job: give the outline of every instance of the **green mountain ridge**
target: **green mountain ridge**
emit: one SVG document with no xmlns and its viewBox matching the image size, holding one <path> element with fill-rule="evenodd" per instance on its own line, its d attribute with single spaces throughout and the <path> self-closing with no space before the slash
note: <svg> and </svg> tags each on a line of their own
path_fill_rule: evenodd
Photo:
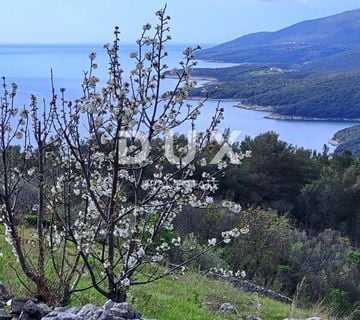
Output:
<svg viewBox="0 0 360 320">
<path fill-rule="evenodd" d="M 260 32 L 243 36 L 223 44 L 208 49 L 202 50 L 197 54 L 197 58 L 207 60 L 240 63 L 256 63 L 286 66 L 301 65 L 327 57 L 334 56 L 351 51 L 360 54 L 360 9 L 357 9 L 332 16 L 318 19 L 301 22 L 275 32 Z"/>
<path fill-rule="evenodd" d="M 261 32 L 247 35 L 209 49 L 201 50 L 196 57 L 200 59 L 240 63 L 240 65 L 227 68 L 209 69 L 195 69 L 193 76 L 217 79 L 217 83 L 206 84 L 211 99 L 233 99 L 249 106 L 254 105 L 270 107 L 275 114 L 271 116 L 276 119 L 341 120 L 360 120 L 360 8 L 328 17 L 301 22 L 275 32 Z M 192 90 L 192 96 L 203 96 L 200 89 Z"/>
</svg>

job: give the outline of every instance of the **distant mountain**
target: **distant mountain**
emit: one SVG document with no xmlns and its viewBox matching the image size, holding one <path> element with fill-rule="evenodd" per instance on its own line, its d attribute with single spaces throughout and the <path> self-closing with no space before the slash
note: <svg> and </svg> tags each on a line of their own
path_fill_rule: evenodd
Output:
<svg viewBox="0 0 360 320">
<path fill-rule="evenodd" d="M 350 55 L 353 57 L 360 55 L 360 9 L 357 9 L 332 16 L 324 18 L 302 22 L 296 24 L 287 28 L 274 32 L 261 32 L 247 35 L 209 49 L 202 50 L 197 54 L 197 58 L 206 60 L 217 61 L 241 63 L 255 63 L 284 66 L 303 65 L 311 69 L 321 68 L 321 58 L 333 58 L 325 62 L 333 68 L 337 68 L 338 63 L 342 63 L 341 69 L 349 69 L 348 65 L 344 66 L 343 55 Z M 307 66 L 310 62 L 314 62 L 313 66 Z"/>
</svg>

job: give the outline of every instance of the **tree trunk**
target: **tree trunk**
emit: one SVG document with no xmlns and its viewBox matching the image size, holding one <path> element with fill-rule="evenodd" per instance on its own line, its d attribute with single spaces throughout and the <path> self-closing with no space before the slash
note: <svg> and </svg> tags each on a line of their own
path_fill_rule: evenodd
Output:
<svg viewBox="0 0 360 320">
<path fill-rule="evenodd" d="M 126 302 L 127 298 L 127 291 L 125 288 L 121 287 L 122 288 L 114 288 L 114 290 L 110 292 L 109 296 L 110 297 L 108 298 L 117 303 Z"/>
<path fill-rule="evenodd" d="M 69 289 L 69 285 L 66 284 L 64 288 L 64 290 L 62 298 L 60 302 L 60 305 L 63 306 L 68 306 L 70 303 L 70 298 L 71 294 Z"/>
</svg>

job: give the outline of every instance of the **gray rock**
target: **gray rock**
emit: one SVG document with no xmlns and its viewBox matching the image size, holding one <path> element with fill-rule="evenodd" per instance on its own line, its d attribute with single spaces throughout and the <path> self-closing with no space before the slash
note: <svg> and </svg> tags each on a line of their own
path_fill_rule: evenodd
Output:
<svg viewBox="0 0 360 320">
<path fill-rule="evenodd" d="M 224 303 L 220 306 L 219 311 L 220 312 L 233 312 L 235 311 L 235 307 L 230 303 Z"/>
<path fill-rule="evenodd" d="M 21 318 L 21 315 L 25 315 L 29 316 L 26 318 L 31 318 L 35 320 L 40 320 L 42 316 L 41 317 L 41 312 L 39 307 L 32 301 L 30 300 L 26 302 L 22 310 L 22 312 L 20 316 L 20 320 L 27 320 L 23 318 Z"/>
<path fill-rule="evenodd" d="M 0 282 L 0 299 L 1 301 L 5 301 L 9 299 L 9 295 L 7 290 L 4 284 Z"/>
<path fill-rule="evenodd" d="M 57 319 L 60 320 L 86 320 L 81 318 L 75 314 L 69 313 L 65 312 L 67 313 L 62 313 L 58 315 Z"/>
<path fill-rule="evenodd" d="M 55 313 L 49 314 L 45 317 L 41 319 L 43 320 L 84 320 L 78 316 L 77 315 L 72 313 L 64 312 L 64 313 L 55 314 Z"/>
<path fill-rule="evenodd" d="M 94 315 L 98 317 L 98 318 L 105 312 L 104 309 L 100 308 L 99 308 L 95 310 Z"/>
<path fill-rule="evenodd" d="M 111 300 L 109 300 L 103 305 L 103 309 L 108 311 L 112 308 L 114 307 L 115 304 L 116 303 Z"/>
<path fill-rule="evenodd" d="M 260 320 L 262 319 L 256 316 L 249 316 L 245 319 L 248 320 Z"/>
<path fill-rule="evenodd" d="M 115 316 L 116 317 L 118 317 L 126 319 L 140 319 L 142 315 L 129 304 L 125 302 L 123 303 L 117 303 L 113 304 L 113 306 L 110 310 L 111 314 Z"/>
<path fill-rule="evenodd" d="M 56 316 L 61 312 L 54 310 L 52 311 L 48 314 L 47 313 L 47 317 L 52 317 Z M 66 310 L 64 311 L 60 311 L 62 312 L 66 312 Z"/>
<path fill-rule="evenodd" d="M 28 301 L 37 302 L 37 299 L 31 298 L 14 298 L 12 299 L 11 300 L 11 312 L 15 314 L 20 314 L 22 311 L 25 305 Z"/>
<path fill-rule="evenodd" d="M 12 318 L 13 317 L 9 314 L 0 310 L 0 320 L 11 320 Z"/>
<path fill-rule="evenodd" d="M 51 313 L 47 314 L 44 318 L 43 316 L 42 320 L 47 319 L 51 319 L 53 320 L 58 317 L 58 314 L 56 313 Z"/>
<path fill-rule="evenodd" d="M 18 318 L 18 320 L 30 320 L 30 318 L 27 314 L 22 312 Z"/>
<path fill-rule="evenodd" d="M 139 312 L 135 310 L 132 306 L 127 303 L 116 303 L 109 301 L 103 305 L 105 306 L 99 308 L 92 304 L 88 304 L 82 307 L 83 308 L 78 307 L 61 310 L 60 308 L 56 308 L 45 316 L 42 320 L 140 320 L 141 316 Z M 27 320 L 26 318 L 21 320 Z"/>
<path fill-rule="evenodd" d="M 91 304 L 86 304 L 88 305 L 83 306 L 77 313 L 78 316 L 82 318 L 87 319 L 95 315 L 95 313 L 98 309 L 95 305 Z"/>
<path fill-rule="evenodd" d="M 59 312 L 57 313 L 61 312 L 65 312 L 71 308 L 68 306 L 64 306 L 66 307 L 56 307 L 52 310 L 55 312 Z"/>
<path fill-rule="evenodd" d="M 282 302 L 290 304 L 292 303 L 292 299 L 289 298 L 281 294 L 277 293 L 273 291 L 257 285 L 251 283 L 245 280 L 241 280 L 237 278 L 228 276 L 225 276 L 221 274 L 212 272 L 209 272 L 208 275 L 213 278 L 218 279 L 224 280 L 230 283 L 234 286 L 236 287 L 240 287 L 247 291 L 252 292 L 256 292 L 261 294 L 272 299 Z"/>
<path fill-rule="evenodd" d="M 114 318 L 109 311 L 105 310 L 98 319 L 99 320 L 113 320 Z"/>
<path fill-rule="evenodd" d="M 38 306 L 36 307 L 38 307 L 40 311 L 41 317 L 43 317 L 51 312 L 53 309 L 46 304 L 44 303 L 40 303 L 36 305 Z"/>
<path fill-rule="evenodd" d="M 76 314 L 83 308 L 79 307 L 74 307 L 69 309 L 64 313 L 72 314 Z"/>
<path fill-rule="evenodd" d="M 321 320 L 321 318 L 319 317 L 312 317 L 310 318 L 303 319 L 293 318 L 287 318 L 283 320 Z"/>
</svg>

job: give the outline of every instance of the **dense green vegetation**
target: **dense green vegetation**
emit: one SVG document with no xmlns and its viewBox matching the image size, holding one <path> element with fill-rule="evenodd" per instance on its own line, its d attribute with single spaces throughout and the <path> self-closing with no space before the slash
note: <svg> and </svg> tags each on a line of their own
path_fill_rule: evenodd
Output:
<svg viewBox="0 0 360 320">
<path fill-rule="evenodd" d="M 194 268 L 207 270 L 211 266 L 233 270 L 247 270 L 246 278 L 253 282 L 286 294 L 291 297 L 295 296 L 300 305 L 311 307 L 314 301 L 323 301 L 323 305 L 333 310 L 336 314 L 344 316 L 350 314 L 359 300 L 359 257 L 360 251 L 350 244 L 349 240 L 338 232 L 328 229 L 316 235 L 295 228 L 288 218 L 270 210 L 257 208 L 245 210 L 238 220 L 239 225 L 243 227 L 249 226 L 249 233 L 236 239 L 233 243 L 198 259 L 194 264 Z M 187 232 L 192 231 L 194 235 L 187 239 L 185 247 L 188 250 L 190 241 L 192 247 L 200 246 L 200 242 L 206 239 L 204 226 L 211 225 L 211 236 L 217 235 L 215 228 L 225 223 L 220 218 L 221 214 L 214 212 L 198 215 L 192 219 L 193 224 L 188 224 Z M 202 226 L 201 229 L 195 225 L 195 221 Z M 181 263 L 181 257 L 177 257 Z"/>
<path fill-rule="evenodd" d="M 221 231 L 237 224 L 243 227 L 250 226 L 250 232 L 227 247 L 197 261 L 204 269 L 214 265 L 235 270 L 245 270 L 250 281 L 272 288 L 291 296 L 297 292 L 298 286 L 302 283 L 300 298 L 303 303 L 321 301 L 342 314 L 348 314 L 356 307 L 360 297 L 360 266 L 359 262 L 360 226 L 360 204 L 358 200 L 360 175 L 360 161 L 347 153 L 331 156 L 325 148 L 323 153 L 313 153 L 309 150 L 297 149 L 279 140 L 275 133 L 267 133 L 253 139 L 247 138 L 240 147 L 252 151 L 252 157 L 245 160 L 241 166 L 231 166 L 219 182 L 220 186 L 217 194 L 218 200 L 229 199 L 240 202 L 245 210 L 240 216 L 214 210 L 206 212 L 187 209 L 177 222 L 177 230 L 185 235 L 191 233 L 196 235 L 188 238 L 186 248 L 198 245 L 213 237 L 220 237 Z"/>
<path fill-rule="evenodd" d="M 310 230 L 319 232 L 329 228 L 339 230 L 345 235 L 350 237 L 357 246 L 360 242 L 360 205 L 357 200 L 358 186 L 360 175 L 360 161 L 347 153 L 342 154 L 331 157 L 326 148 L 322 154 L 318 154 L 302 149 L 297 149 L 278 139 L 278 135 L 274 133 L 268 133 L 259 136 L 254 139 L 247 138 L 241 147 L 252 151 L 253 156 L 245 161 L 241 167 L 230 169 L 221 184 L 220 190 L 223 195 L 231 196 L 240 201 L 243 206 L 260 206 L 274 209 L 280 212 L 287 213 L 302 225 Z"/>
<path fill-rule="evenodd" d="M 348 314 L 356 307 L 360 297 L 360 266 L 358 261 L 360 238 L 360 204 L 359 197 L 360 161 L 349 153 L 332 156 L 325 147 L 323 153 L 318 153 L 296 148 L 278 139 L 278 135 L 274 133 L 266 133 L 253 139 L 248 138 L 238 147 L 252 152 L 252 157 L 246 160 L 239 166 L 231 166 L 219 180 L 220 187 L 217 193 L 217 202 L 227 198 L 240 203 L 247 209 L 240 216 L 216 209 L 206 211 L 187 208 L 177 221 L 176 229 L 184 235 L 193 234 L 187 237 L 185 249 L 199 246 L 213 237 L 221 237 L 221 231 L 229 229 L 235 225 L 250 226 L 250 233 L 228 246 L 201 258 L 192 266 L 207 269 L 214 266 L 236 270 L 245 270 L 249 280 L 292 296 L 296 293 L 299 284 L 303 282 L 300 299 L 305 304 L 316 301 L 323 301 L 328 306 L 342 314 Z M 179 256 L 175 255 L 173 259 L 183 261 Z M 205 170 L 212 170 L 209 165 Z"/>
<path fill-rule="evenodd" d="M 315 302 L 320 302 L 335 314 L 344 316 L 352 313 L 360 299 L 360 204 L 358 200 L 360 175 L 360 160 L 347 153 L 331 156 L 326 148 L 320 153 L 296 148 L 278 139 L 278 135 L 270 132 L 254 138 L 248 138 L 234 149 L 250 150 L 253 157 L 245 159 L 241 165 L 229 167 L 219 179 L 219 187 L 215 196 L 215 204 L 225 199 L 240 202 L 244 210 L 239 215 L 213 205 L 206 209 L 185 207 L 177 219 L 171 235 L 163 234 L 164 239 L 179 234 L 183 240 L 180 249 L 172 249 L 166 261 L 177 264 L 202 251 L 209 238 L 221 238 L 221 232 L 236 226 L 243 228 L 249 227 L 249 232 L 228 245 L 220 246 L 196 259 L 189 265 L 189 269 L 206 271 L 213 267 L 236 271 L 245 270 L 247 280 L 296 298 L 298 305 L 311 309 Z M 172 277 L 150 285 L 132 289 L 132 299 L 144 314 L 162 319 L 175 319 L 176 315 L 183 314 L 192 315 L 188 319 L 224 319 L 203 305 L 209 300 L 217 305 L 227 301 L 235 303 L 238 309 L 247 315 L 253 312 L 250 301 L 256 296 L 245 295 L 227 285 L 212 281 L 193 273 L 174 276 L 180 281 L 176 283 Z M 0 250 L 4 255 L 0 263 L 11 264 L 14 268 L 0 268 L 0 281 L 4 281 L 14 293 L 18 293 L 21 282 L 16 274 L 22 275 L 8 244 L 0 240 Z M 289 307 L 261 299 L 262 308 L 259 314 L 266 319 L 282 319 L 290 315 Z M 23 224 L 22 239 L 30 245 L 27 255 L 31 253 L 33 242 L 31 229 L 35 222 L 28 213 L 27 200 L 19 206 L 24 211 Z M 91 291 L 74 294 L 73 303 L 93 301 L 100 302 L 103 298 Z M 215 170 L 214 166 L 208 165 L 195 170 L 194 176 L 201 175 L 204 170 L 208 172 Z M 87 287 L 89 279 L 86 273 L 81 281 L 81 287 Z M 207 155 L 210 159 L 219 147 L 215 145 Z M 28 197 L 35 197 L 29 188 Z M 353 313 L 352 319 L 360 319 Z"/>
<path fill-rule="evenodd" d="M 208 69 L 198 69 L 193 72 L 196 77 L 214 77 L 220 82 L 206 85 L 210 98 L 217 99 L 234 99 L 250 105 L 272 106 L 274 112 L 281 115 L 313 118 L 348 119 L 360 118 L 360 93 L 358 89 L 360 85 L 360 72 L 338 73 L 326 73 L 316 74 L 308 72 L 298 72 L 294 71 L 282 73 L 269 67 L 253 66 L 239 66 L 230 68 Z M 197 88 L 190 93 L 194 96 L 203 96 L 202 88 Z"/>
<path fill-rule="evenodd" d="M 328 72 L 329 70 L 335 72 L 344 72 L 356 70 L 360 70 L 360 51 L 347 51 L 327 57 L 311 61 L 308 62 L 300 67 L 300 71 L 321 72 Z"/>
</svg>

